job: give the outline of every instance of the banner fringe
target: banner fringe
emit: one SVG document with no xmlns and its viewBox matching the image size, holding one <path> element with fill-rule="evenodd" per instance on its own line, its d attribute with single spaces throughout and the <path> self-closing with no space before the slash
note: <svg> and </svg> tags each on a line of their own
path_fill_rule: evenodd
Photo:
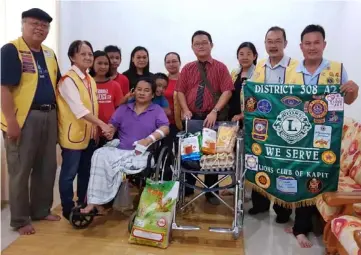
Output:
<svg viewBox="0 0 361 255">
<path fill-rule="evenodd" d="M 312 206 L 316 205 L 316 203 L 318 196 L 314 197 L 314 198 L 302 200 L 297 202 L 287 202 L 276 197 L 266 192 L 266 191 L 255 184 L 250 182 L 251 181 L 246 180 L 246 187 L 248 187 L 257 192 L 265 197 L 266 197 L 271 201 L 285 208 L 291 209 L 295 208 Z"/>
</svg>

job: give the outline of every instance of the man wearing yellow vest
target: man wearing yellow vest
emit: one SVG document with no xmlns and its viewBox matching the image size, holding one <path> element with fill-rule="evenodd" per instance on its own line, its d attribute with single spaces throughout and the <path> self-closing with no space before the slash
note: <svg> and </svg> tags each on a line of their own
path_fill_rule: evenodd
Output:
<svg viewBox="0 0 361 255">
<path fill-rule="evenodd" d="M 52 19 L 47 13 L 39 9 L 35 8 L 22 13 L 22 36 L 15 40 L 1 47 L 1 126 L 4 136 L 9 176 L 9 189 L 11 217 L 11 226 L 21 234 L 34 234 L 35 230 L 31 224 L 31 220 L 45 220 L 54 221 L 61 220 L 59 216 L 51 214 L 50 210 L 53 202 L 53 189 L 57 165 L 56 158 L 57 124 L 55 89 L 57 82 L 61 77 L 54 51 L 41 44 L 47 37 Z M 30 193 L 29 197 L 29 177 L 31 173 Z"/>
<path fill-rule="evenodd" d="M 305 28 L 301 34 L 301 42 L 300 46 L 304 56 L 304 61 L 300 62 L 297 68 L 289 69 L 287 75 L 286 83 L 312 85 L 318 85 L 341 84 L 340 90 L 344 95 L 344 102 L 347 104 L 352 104 L 358 96 L 359 86 L 349 79 L 345 69 L 342 63 L 327 60 L 323 58 L 323 52 L 326 46 L 324 29 L 318 25 L 310 25 Z M 307 235 L 312 229 L 312 216 L 317 210 L 314 205 L 309 207 L 301 207 L 296 209 L 294 227 L 286 229 L 286 231 L 295 235 L 301 247 L 306 248 L 311 247 L 312 243 L 308 240 Z"/>
<path fill-rule="evenodd" d="M 251 81 L 262 83 L 284 84 L 288 74 L 287 70 L 294 68 L 298 63 L 296 59 L 292 59 L 284 54 L 284 50 L 287 45 L 286 33 L 284 29 L 276 26 L 270 28 L 267 32 L 265 38 L 265 45 L 269 58 L 259 61 L 252 76 Z M 252 191 L 252 201 L 253 207 L 249 211 L 249 215 L 254 215 L 268 211 L 270 207 L 270 203 L 269 199 L 263 196 L 256 191 Z M 292 210 L 284 208 L 274 203 L 273 208 L 277 215 L 276 222 L 281 224 L 289 221 Z"/>
</svg>

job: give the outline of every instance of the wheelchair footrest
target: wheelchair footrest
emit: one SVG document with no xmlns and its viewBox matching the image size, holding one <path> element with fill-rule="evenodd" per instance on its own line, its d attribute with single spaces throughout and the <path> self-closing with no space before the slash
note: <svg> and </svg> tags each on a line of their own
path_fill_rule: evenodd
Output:
<svg viewBox="0 0 361 255">
<path fill-rule="evenodd" d="M 211 232 L 224 233 L 233 233 L 234 229 L 233 231 L 233 228 L 227 228 L 213 227 L 209 227 L 209 231 Z"/>
<path fill-rule="evenodd" d="M 177 224 L 173 223 L 172 226 L 172 230 L 179 230 L 194 231 L 200 230 L 201 228 L 197 226 L 178 226 Z"/>
</svg>

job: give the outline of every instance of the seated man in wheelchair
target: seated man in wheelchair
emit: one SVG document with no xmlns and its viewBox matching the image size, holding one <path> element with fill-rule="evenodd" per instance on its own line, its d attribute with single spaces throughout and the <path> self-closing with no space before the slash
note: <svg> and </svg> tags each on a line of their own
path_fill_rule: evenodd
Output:
<svg viewBox="0 0 361 255">
<path fill-rule="evenodd" d="M 112 131 L 105 136 L 110 140 L 117 130 L 119 140 L 114 140 L 103 147 L 96 150 L 92 158 L 90 174 L 87 195 L 87 206 L 79 212 L 86 214 L 89 213 L 96 208 L 99 212 L 103 210 L 102 205 L 107 204 L 115 197 L 123 179 L 123 174 L 137 174 L 146 168 L 148 164 L 148 158 L 149 152 L 147 152 L 148 147 L 169 134 L 169 124 L 168 119 L 163 109 L 158 105 L 152 103 L 156 88 L 155 82 L 149 78 L 141 78 L 136 85 L 134 93 L 135 98 L 135 102 L 126 104 L 120 106 L 113 115 L 109 124 Z"/>
</svg>

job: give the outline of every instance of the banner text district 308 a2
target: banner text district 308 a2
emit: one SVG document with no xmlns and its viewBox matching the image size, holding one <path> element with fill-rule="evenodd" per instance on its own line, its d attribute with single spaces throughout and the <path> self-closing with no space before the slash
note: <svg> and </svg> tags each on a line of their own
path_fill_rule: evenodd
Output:
<svg viewBox="0 0 361 255">
<path fill-rule="evenodd" d="M 297 207 L 315 204 L 316 197 L 324 192 L 337 190 L 340 165 L 340 152 L 344 112 L 344 99 L 340 92 L 340 85 L 321 85 L 317 86 L 307 85 L 267 84 L 247 82 L 243 89 L 245 137 L 245 157 L 246 179 L 253 189 L 261 193 L 282 206 L 289 207 Z"/>
</svg>

